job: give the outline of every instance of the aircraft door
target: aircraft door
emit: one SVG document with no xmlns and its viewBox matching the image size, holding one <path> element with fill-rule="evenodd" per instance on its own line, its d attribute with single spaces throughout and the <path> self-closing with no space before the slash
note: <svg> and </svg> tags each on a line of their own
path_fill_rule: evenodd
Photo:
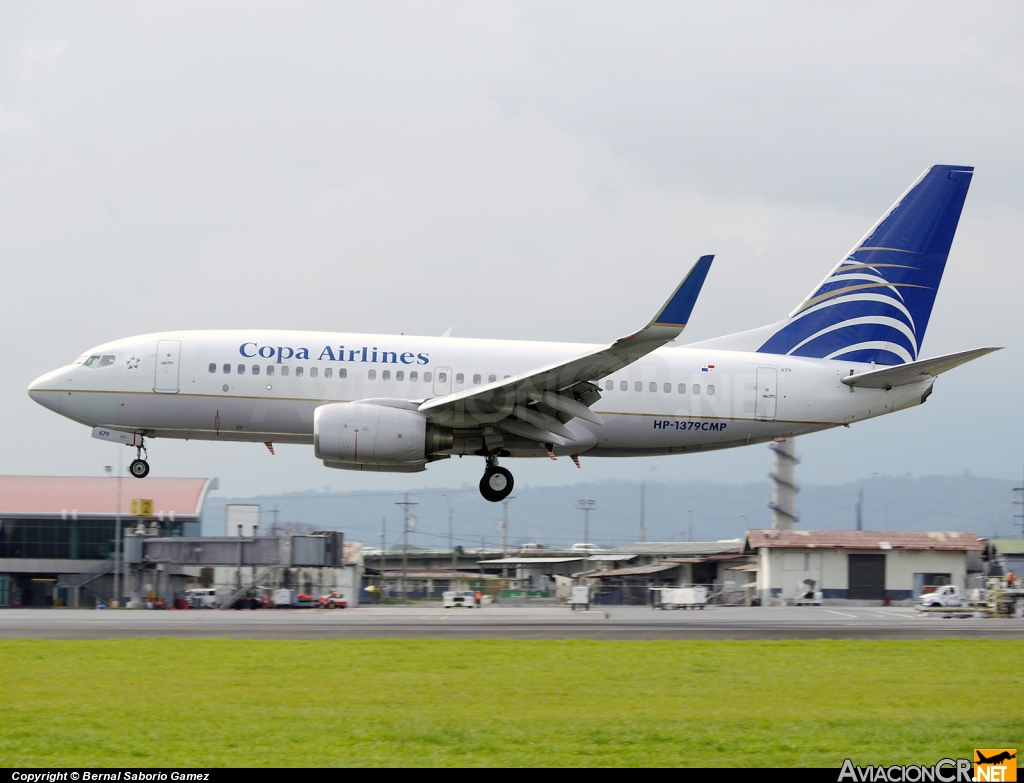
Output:
<svg viewBox="0 0 1024 783">
<path fill-rule="evenodd" d="M 434 371 L 433 392 L 435 396 L 444 396 L 451 393 L 452 383 L 452 375 L 451 368 L 445 367 L 437 367 Z"/>
<path fill-rule="evenodd" d="M 177 340 L 163 340 L 157 342 L 154 391 L 160 393 L 176 393 L 179 389 L 179 363 L 181 342 Z"/>
<path fill-rule="evenodd" d="M 756 368 L 756 387 L 755 418 L 759 420 L 771 421 L 776 419 L 777 395 L 777 371 L 773 368 Z"/>
</svg>

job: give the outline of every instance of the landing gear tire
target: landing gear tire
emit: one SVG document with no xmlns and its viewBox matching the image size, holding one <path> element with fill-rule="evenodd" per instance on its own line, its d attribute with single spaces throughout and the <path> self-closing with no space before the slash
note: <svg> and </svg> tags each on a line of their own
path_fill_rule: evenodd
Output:
<svg viewBox="0 0 1024 783">
<path fill-rule="evenodd" d="M 129 470 L 132 476 L 136 478 L 144 478 L 150 473 L 150 468 L 147 461 L 140 459 L 136 459 L 131 464 Z"/>
<path fill-rule="evenodd" d="M 479 487 L 482 497 L 491 502 L 499 502 L 505 499 L 513 491 L 514 480 L 510 471 L 502 467 L 494 466 L 487 469 L 480 482 Z"/>
</svg>

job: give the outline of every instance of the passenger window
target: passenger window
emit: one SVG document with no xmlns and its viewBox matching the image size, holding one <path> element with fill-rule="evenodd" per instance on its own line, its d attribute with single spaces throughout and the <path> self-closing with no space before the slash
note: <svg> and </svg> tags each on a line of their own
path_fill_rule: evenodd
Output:
<svg viewBox="0 0 1024 783">
<path fill-rule="evenodd" d="M 296 369 L 295 373 L 296 377 L 300 377 L 303 376 L 304 372 L 304 367 L 302 366 L 297 366 Z"/>
<path fill-rule="evenodd" d="M 209 372 L 211 373 L 215 373 L 217 367 L 216 363 L 210 363 L 209 366 Z"/>
<path fill-rule="evenodd" d="M 94 355 L 96 356 L 90 356 L 84 363 L 84 367 L 95 368 L 98 366 L 101 357 L 98 355 Z"/>
<path fill-rule="evenodd" d="M 474 374 L 473 377 L 473 384 L 477 385 L 481 383 L 482 381 L 482 376 L 479 374 Z"/>
<path fill-rule="evenodd" d="M 312 378 L 318 377 L 319 372 L 317 367 L 311 367 L 310 370 L 310 377 L 314 377 Z"/>
<path fill-rule="evenodd" d="M 327 378 L 331 378 L 333 374 L 333 368 L 327 367 L 329 368 L 325 368 L 324 373 L 324 377 Z"/>
<path fill-rule="evenodd" d="M 679 394 L 685 394 L 686 392 L 686 384 L 684 383 L 679 383 L 677 389 Z"/>
<path fill-rule="evenodd" d="M 438 375 L 438 382 L 443 383 L 447 382 L 447 374 L 443 372 L 439 372 Z"/>
<path fill-rule="evenodd" d="M 671 393 L 672 389 L 672 385 L 669 383 L 665 383 L 663 387 L 664 394 L 665 393 Z"/>
<path fill-rule="evenodd" d="M 620 390 L 623 391 L 628 391 L 628 382 L 624 380 L 623 380 L 621 381 L 620 382 Z"/>
<path fill-rule="evenodd" d="M 374 369 L 370 369 L 372 370 L 369 370 L 367 376 L 369 380 L 375 380 L 376 378 L 376 372 Z"/>
<path fill-rule="evenodd" d="M 385 381 L 389 381 L 391 376 L 390 370 L 383 370 L 382 373 L 382 380 Z"/>
<path fill-rule="evenodd" d="M 464 374 L 462 373 L 458 373 L 455 379 L 457 384 L 463 384 L 464 382 Z"/>
<path fill-rule="evenodd" d="M 347 378 L 347 368 L 340 368 L 338 374 L 339 379 L 343 379 Z"/>
<path fill-rule="evenodd" d="M 638 392 L 642 391 L 643 385 L 641 381 L 636 381 L 634 384 L 634 389 Z"/>
<path fill-rule="evenodd" d="M 103 355 L 98 366 L 101 367 L 112 365 L 115 363 L 115 356 L 111 355 Z"/>
<path fill-rule="evenodd" d="M 428 371 L 423 373 L 423 378 L 424 382 L 430 383 L 432 380 L 432 373 Z"/>
<path fill-rule="evenodd" d="M 237 367 L 237 374 L 242 375 L 244 375 L 246 370 L 246 366 L 243 364 L 239 364 Z"/>
<path fill-rule="evenodd" d="M 494 374 L 490 374 L 488 377 L 488 383 L 492 383 L 496 382 L 497 378 L 498 377 Z"/>
<path fill-rule="evenodd" d="M 410 371 L 409 376 L 410 383 L 411 382 L 417 382 L 418 380 L 418 372 L 416 371 Z"/>
<path fill-rule="evenodd" d="M 266 369 L 266 375 L 269 376 L 273 376 L 275 373 L 275 369 L 274 365 L 269 365 Z"/>
<path fill-rule="evenodd" d="M 281 369 L 281 373 L 280 373 L 282 377 L 287 377 L 289 374 L 290 369 L 289 366 L 282 365 L 280 369 Z"/>
<path fill-rule="evenodd" d="M 507 379 L 510 378 L 510 375 L 505 375 L 504 374 L 503 379 Z"/>
<path fill-rule="evenodd" d="M 224 364 L 222 369 L 224 374 L 230 374 L 231 372 L 231 365 L 229 364 Z"/>
<path fill-rule="evenodd" d="M 708 385 L 707 388 L 707 394 L 713 396 L 715 393 L 715 386 L 713 385 Z"/>
<path fill-rule="evenodd" d="M 700 394 L 700 390 L 701 388 L 699 384 L 693 384 L 692 388 L 692 392 L 695 396 Z"/>
<path fill-rule="evenodd" d="M 252 371 L 252 375 L 259 375 L 260 373 L 260 366 L 258 365 L 253 365 L 251 371 Z"/>
<path fill-rule="evenodd" d="M 404 381 L 404 377 L 405 377 L 404 371 L 398 370 L 400 371 L 396 371 L 395 376 L 396 381 Z"/>
<path fill-rule="evenodd" d="M 610 380 L 606 380 L 605 385 L 605 389 L 609 391 L 614 389 L 614 382 Z"/>
<path fill-rule="evenodd" d="M 652 392 L 657 392 L 657 383 L 655 382 L 650 382 L 649 385 L 649 391 Z"/>
</svg>

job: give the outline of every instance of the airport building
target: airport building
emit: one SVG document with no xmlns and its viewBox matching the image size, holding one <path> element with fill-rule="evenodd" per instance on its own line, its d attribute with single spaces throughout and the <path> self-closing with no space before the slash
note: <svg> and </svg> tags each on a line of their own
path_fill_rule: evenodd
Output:
<svg viewBox="0 0 1024 783">
<path fill-rule="evenodd" d="M 1015 582 L 1024 582 L 1024 539 L 989 539 L 985 558 L 988 563 L 988 575 L 995 576 L 1005 576 L 1013 574 Z"/>
<path fill-rule="evenodd" d="M 143 520 L 148 529 L 168 537 L 199 535 L 204 502 L 209 492 L 217 487 L 217 479 L 149 478 L 144 484 L 115 478 L 0 476 L 0 606 L 41 606 L 89 604 L 113 599 L 116 529 L 136 526 L 140 519 L 131 517 L 132 500 L 139 494 L 152 501 L 152 513 Z"/>
<path fill-rule="evenodd" d="M 928 587 L 950 584 L 965 588 L 969 572 L 980 569 L 980 553 L 985 547 L 973 533 L 954 532 L 785 530 L 749 530 L 746 539 L 746 551 L 757 556 L 757 592 L 762 605 L 794 600 L 808 589 L 820 591 L 824 601 L 908 602 L 919 597 Z"/>
</svg>

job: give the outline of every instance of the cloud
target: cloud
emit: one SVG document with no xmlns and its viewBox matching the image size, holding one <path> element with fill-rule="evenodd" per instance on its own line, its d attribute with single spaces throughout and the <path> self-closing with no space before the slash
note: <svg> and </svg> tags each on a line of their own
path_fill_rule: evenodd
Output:
<svg viewBox="0 0 1024 783">
<path fill-rule="evenodd" d="M 13 110 L 0 103 L 0 136 L 17 137 L 29 137 L 38 132 L 39 124 L 35 118 L 25 113 Z"/>
</svg>

